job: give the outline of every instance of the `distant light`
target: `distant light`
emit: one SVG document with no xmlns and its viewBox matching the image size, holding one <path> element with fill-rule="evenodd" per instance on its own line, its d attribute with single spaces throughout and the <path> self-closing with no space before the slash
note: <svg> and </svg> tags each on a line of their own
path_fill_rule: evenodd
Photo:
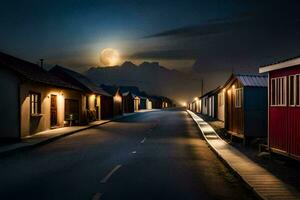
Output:
<svg viewBox="0 0 300 200">
<path fill-rule="evenodd" d="M 186 104 L 188 103 L 184 102 L 183 101 L 182 106 L 186 107 L 188 105 Z"/>
<path fill-rule="evenodd" d="M 198 97 L 195 97 L 194 100 L 197 101 L 198 99 Z"/>
</svg>

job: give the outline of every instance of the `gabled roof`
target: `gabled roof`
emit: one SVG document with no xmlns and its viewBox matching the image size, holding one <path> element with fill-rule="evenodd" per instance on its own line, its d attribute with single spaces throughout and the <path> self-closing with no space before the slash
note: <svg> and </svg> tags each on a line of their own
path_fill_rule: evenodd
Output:
<svg viewBox="0 0 300 200">
<path fill-rule="evenodd" d="M 135 95 L 129 91 L 127 92 L 122 93 L 122 96 L 125 97 L 129 96 L 130 94 L 130 97 L 135 98 Z"/>
<path fill-rule="evenodd" d="M 218 86 L 218 87 L 210 91 L 199 97 L 200 98 L 202 98 L 206 96 L 211 96 L 219 92 L 223 87 L 224 86 Z"/>
<path fill-rule="evenodd" d="M 257 75 L 245 75 L 237 74 L 236 77 L 243 85 L 243 86 L 256 87 L 267 87 L 268 85 L 268 78 L 267 76 Z"/>
<path fill-rule="evenodd" d="M 47 71 L 38 65 L 29 62 L 9 55 L 4 53 L 0 52 L 0 67 L 3 68 L 3 67 L 11 70 L 19 76 L 23 78 L 34 82 L 45 84 L 53 86 L 66 88 L 79 90 L 81 89 L 77 87 L 62 80 L 58 77 L 51 74 Z"/>
<path fill-rule="evenodd" d="M 224 85 L 224 87 L 232 82 L 236 79 L 240 81 L 243 86 L 248 87 L 267 87 L 268 85 L 268 77 L 264 75 L 254 74 L 232 74 L 228 80 Z"/>
<path fill-rule="evenodd" d="M 282 69 L 295 66 L 300 65 L 300 56 L 296 57 L 284 60 L 274 63 L 264 66 L 262 66 L 259 68 L 259 72 L 262 73 L 263 73 L 276 70 L 281 69 Z"/>
<path fill-rule="evenodd" d="M 63 67 L 57 65 L 51 69 L 50 72 L 58 76 L 68 83 L 76 85 L 76 86 L 81 88 L 86 91 L 102 95 L 107 96 L 112 96 L 106 92 L 100 87 L 95 84 L 89 79 L 83 75 L 79 73 Z"/>
<path fill-rule="evenodd" d="M 104 90 L 108 93 L 113 96 L 119 91 L 120 93 L 120 91 L 119 87 L 115 86 L 107 85 L 103 84 L 102 83 L 101 88 L 103 88 L 103 90 Z"/>
</svg>

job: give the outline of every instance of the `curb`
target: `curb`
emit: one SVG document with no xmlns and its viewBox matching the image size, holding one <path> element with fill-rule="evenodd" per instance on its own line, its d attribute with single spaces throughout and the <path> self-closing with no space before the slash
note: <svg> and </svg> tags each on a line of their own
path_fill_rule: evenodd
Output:
<svg viewBox="0 0 300 200">
<path fill-rule="evenodd" d="M 22 146 L 12 149 L 0 152 L 0 157 L 4 157 L 21 151 L 33 149 L 33 148 L 44 145 L 50 143 L 59 139 L 76 133 L 92 128 L 106 124 L 114 121 L 117 120 L 123 119 L 128 117 L 133 116 L 139 113 L 140 112 L 136 112 L 128 115 L 116 117 L 114 118 L 99 124 L 91 125 L 84 128 L 68 132 L 64 134 L 58 135 L 35 143 Z"/>
<path fill-rule="evenodd" d="M 248 190 L 254 194 L 255 196 L 256 197 L 261 200 L 268 200 L 265 198 L 259 193 L 255 190 L 254 189 L 248 182 L 248 181 L 243 178 L 227 161 L 228 160 L 225 160 L 215 148 L 210 144 L 205 136 L 202 131 L 198 124 L 188 111 L 187 112 L 196 124 L 205 140 L 209 147 L 216 155 L 219 159 L 239 180 L 241 180 Z"/>
</svg>

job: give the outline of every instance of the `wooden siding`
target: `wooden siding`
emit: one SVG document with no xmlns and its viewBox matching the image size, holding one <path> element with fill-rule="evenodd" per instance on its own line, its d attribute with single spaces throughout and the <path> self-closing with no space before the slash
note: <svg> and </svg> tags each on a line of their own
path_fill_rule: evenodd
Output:
<svg viewBox="0 0 300 200">
<path fill-rule="evenodd" d="M 118 90 L 114 97 L 113 98 L 113 115 L 115 116 L 122 115 L 123 113 L 122 99 L 122 95 L 119 90 Z"/>
<path fill-rule="evenodd" d="M 288 106 L 288 102 L 286 106 L 269 106 L 269 145 L 270 147 L 281 151 L 289 155 L 299 157 L 300 155 L 300 106 Z M 296 66 L 298 67 L 293 67 L 285 69 L 270 72 L 270 80 L 272 78 L 292 75 L 296 74 L 300 74 L 300 66 Z M 270 93 L 268 97 L 271 97 Z M 288 90 L 288 83 L 287 88 Z M 269 84 L 270 87 L 270 81 Z"/>
<path fill-rule="evenodd" d="M 242 101 L 242 105 L 240 108 L 236 108 L 235 105 L 235 94 L 234 89 L 239 88 L 243 87 L 239 81 L 235 79 L 235 81 L 231 83 L 232 84 L 226 86 L 225 103 L 225 128 L 229 131 L 239 135 L 241 135 L 241 137 L 244 137 L 244 117 L 243 98 Z M 234 88 L 233 87 L 234 84 Z"/>
<path fill-rule="evenodd" d="M 113 117 L 113 97 L 105 96 L 101 96 L 101 101 L 100 99 L 101 107 L 100 105 L 101 109 L 101 119 L 108 119 Z"/>
</svg>

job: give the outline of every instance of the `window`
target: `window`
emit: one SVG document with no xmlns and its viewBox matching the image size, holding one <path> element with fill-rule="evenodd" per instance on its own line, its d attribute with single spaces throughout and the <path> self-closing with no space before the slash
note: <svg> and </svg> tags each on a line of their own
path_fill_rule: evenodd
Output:
<svg viewBox="0 0 300 200">
<path fill-rule="evenodd" d="M 295 106 L 295 76 L 289 76 L 289 105 L 291 106 Z"/>
<path fill-rule="evenodd" d="M 296 99 L 295 101 L 297 106 L 300 106 L 300 74 L 298 74 L 297 76 L 296 74 L 296 79 L 295 80 L 296 84 L 295 89 L 296 89 L 295 93 Z"/>
<path fill-rule="evenodd" d="M 286 98 L 287 94 L 286 89 L 287 89 L 286 84 L 286 77 L 279 77 L 275 78 L 272 78 L 271 81 L 271 86 L 270 90 L 271 94 L 271 99 L 270 99 L 272 107 L 273 106 L 285 106 L 286 104 Z"/>
<path fill-rule="evenodd" d="M 30 93 L 30 112 L 32 115 L 36 114 L 40 114 L 41 112 L 41 107 L 40 94 L 36 93 Z"/>
<path fill-rule="evenodd" d="M 299 92 L 300 86 L 300 76 L 299 74 L 297 75 L 293 75 L 289 76 L 289 96 L 288 94 L 289 100 L 289 106 L 299 106 L 300 104 L 300 90 Z"/>
<path fill-rule="evenodd" d="M 219 106 L 223 106 L 224 104 L 224 93 L 222 92 L 218 94 L 218 104 Z"/>
<path fill-rule="evenodd" d="M 235 107 L 237 108 L 241 108 L 242 106 L 242 88 L 238 88 L 236 89 L 235 90 Z"/>
</svg>

